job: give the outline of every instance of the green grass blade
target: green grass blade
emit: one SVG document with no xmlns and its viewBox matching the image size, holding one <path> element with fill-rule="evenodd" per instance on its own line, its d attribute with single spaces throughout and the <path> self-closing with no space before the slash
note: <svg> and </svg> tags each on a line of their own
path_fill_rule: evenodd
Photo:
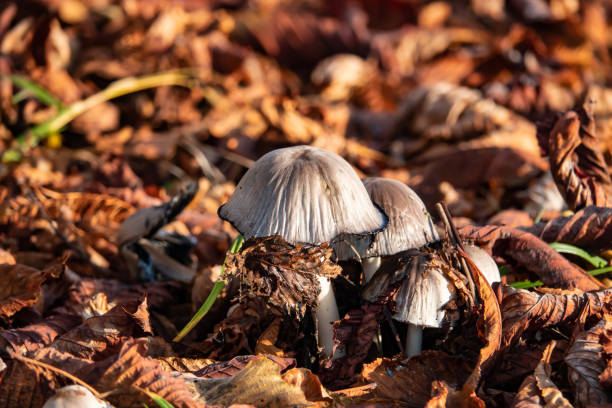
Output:
<svg viewBox="0 0 612 408">
<path fill-rule="evenodd" d="M 538 281 L 540 280 L 534 282 L 527 280 L 525 281 L 520 281 L 511 283 L 509 286 L 519 289 L 527 289 L 535 287 L 542 286 L 544 282 Z"/>
<path fill-rule="evenodd" d="M 128 94 L 144 90 L 162 86 L 183 86 L 188 87 L 193 76 L 188 70 L 175 70 L 167 72 L 154 74 L 141 77 L 130 77 L 121 79 L 112 83 L 105 89 L 83 100 L 74 103 L 66 108 L 60 109 L 60 112 L 54 117 L 30 129 L 17 137 L 17 142 L 21 151 L 28 149 L 26 148 L 37 146 L 41 140 L 45 139 L 51 134 L 60 133 L 64 127 L 77 117 L 94 106 L 112 99 Z M 13 150 L 5 153 L 2 157 L 2 162 L 9 162 L 11 158 L 17 157 Z M 30 82 L 19 81 L 30 87 Z"/>
<path fill-rule="evenodd" d="M 584 250 L 578 247 L 569 244 L 554 242 L 549 245 L 559 253 L 569 254 L 577 256 L 587 261 L 596 268 L 601 268 L 608 264 L 606 260 L 598 256 L 595 256 L 590 254 Z"/>
<path fill-rule="evenodd" d="M 591 276 L 595 276 L 603 274 L 610 272 L 612 272 L 612 266 L 608 266 L 610 267 L 607 267 L 595 269 L 588 271 L 588 272 Z"/>
<path fill-rule="evenodd" d="M 174 408 L 174 406 L 158 394 L 154 392 L 145 389 L 134 385 L 132 385 L 132 387 L 145 394 L 150 398 L 161 408 Z M 147 407 L 147 404 L 142 404 L 146 407 Z"/>
<path fill-rule="evenodd" d="M 226 269 L 226 262 L 224 262 L 221 271 L 221 277 L 215 284 L 209 295 L 192 318 L 173 340 L 174 342 L 178 342 L 182 340 L 199 322 L 208 312 L 225 286 L 226 281 L 223 277 Z M 234 254 L 238 252 L 244 243 L 244 236 L 239 235 L 234 241 L 229 251 Z"/>
<path fill-rule="evenodd" d="M 23 89 L 26 93 L 22 92 L 18 93 L 13 99 L 13 104 L 19 103 L 24 97 L 27 94 L 31 95 L 41 102 L 48 106 L 55 106 L 60 110 L 64 109 L 62 103 L 56 97 L 36 83 L 25 77 L 17 75 L 8 75 L 8 77 L 14 85 L 15 85 Z"/>
</svg>

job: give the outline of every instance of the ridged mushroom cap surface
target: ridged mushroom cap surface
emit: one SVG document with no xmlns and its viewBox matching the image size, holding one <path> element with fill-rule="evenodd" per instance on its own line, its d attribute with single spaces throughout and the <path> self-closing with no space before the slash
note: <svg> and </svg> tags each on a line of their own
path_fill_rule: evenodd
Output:
<svg viewBox="0 0 612 408">
<path fill-rule="evenodd" d="M 444 307 L 455 295 L 453 286 L 445 276 L 442 270 L 436 261 L 429 260 L 427 256 L 416 256 L 405 266 L 407 276 L 395 297 L 397 311 L 392 317 L 397 320 L 420 326 L 438 328 L 442 326 L 446 312 Z"/>
<path fill-rule="evenodd" d="M 390 219 L 387 228 L 377 233 L 370 248 L 366 253 L 367 257 L 392 255 L 409 249 L 420 248 L 427 244 L 438 240 L 439 238 L 436 230 L 424 204 L 418 195 L 408 186 L 396 180 L 381 178 L 365 178 L 363 182 L 373 202 L 379 206 Z"/>
<path fill-rule="evenodd" d="M 330 241 L 342 234 L 370 234 L 378 231 L 386 226 L 387 218 L 371 201 L 367 192 L 357 174 L 347 162 L 337 154 L 318 148 L 307 146 L 298 146 L 274 150 L 264 155 L 251 167 L 240 181 L 229 201 L 220 207 L 218 213 L 221 218 L 228 221 L 247 238 L 281 235 L 290 244 L 300 243 L 317 244 Z"/>
</svg>

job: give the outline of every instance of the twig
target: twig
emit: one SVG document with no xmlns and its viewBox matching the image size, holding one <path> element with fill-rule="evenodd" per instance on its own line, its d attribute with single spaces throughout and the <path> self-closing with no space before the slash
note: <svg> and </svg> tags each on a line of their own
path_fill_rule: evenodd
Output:
<svg viewBox="0 0 612 408">
<path fill-rule="evenodd" d="M 453 223 L 448 209 L 444 202 L 436 203 L 436 207 L 444 223 L 448 233 L 448 235 L 453 244 L 457 246 L 461 251 L 465 252 L 465 248 L 459 235 Z M 478 304 L 479 300 L 476 295 L 476 290 L 474 281 L 471 270 L 463 257 L 460 257 L 460 261 L 461 267 L 468 280 L 468 285 L 475 304 Z"/>
</svg>

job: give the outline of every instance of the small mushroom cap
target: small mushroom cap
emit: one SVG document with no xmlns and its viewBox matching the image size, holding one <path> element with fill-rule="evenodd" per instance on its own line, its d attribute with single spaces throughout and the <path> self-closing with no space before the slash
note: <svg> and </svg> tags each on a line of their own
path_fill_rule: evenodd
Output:
<svg viewBox="0 0 612 408">
<path fill-rule="evenodd" d="M 226 203 L 219 208 L 218 213 L 221 218 L 228 221 L 246 238 L 280 235 L 288 242 L 292 244 L 300 243 L 317 244 L 328 242 L 342 234 L 373 234 L 386 226 L 387 218 L 371 201 L 365 188 L 353 168 L 337 154 L 318 148 L 307 146 L 298 146 L 274 150 L 264 155 L 251 167 L 240 181 L 234 193 Z"/>
<path fill-rule="evenodd" d="M 439 328 L 443 323 L 445 315 L 444 305 L 454 297 L 454 288 L 435 261 L 430 261 L 426 255 L 414 256 L 411 262 L 406 265 L 408 275 L 402 284 L 395 298 L 397 311 L 392 317 L 396 320 L 420 326 Z"/>
<path fill-rule="evenodd" d="M 80 385 L 69 385 L 59 389 L 54 396 L 47 400 L 43 406 L 43 408 L 112 408 L 110 405 L 98 399 L 86 388 Z"/>
<path fill-rule="evenodd" d="M 379 206 L 385 212 L 389 219 L 387 228 L 377 233 L 370 248 L 366 253 L 366 257 L 392 255 L 410 249 L 422 247 L 439 239 L 437 232 L 424 204 L 420 198 L 411 188 L 396 180 L 381 178 L 365 178 L 363 182 L 373 202 Z"/>
<path fill-rule="evenodd" d="M 465 245 L 465 252 L 478 268 L 490 284 L 501 281 L 499 269 L 493 258 L 485 251 L 479 247 L 472 245 Z"/>
</svg>

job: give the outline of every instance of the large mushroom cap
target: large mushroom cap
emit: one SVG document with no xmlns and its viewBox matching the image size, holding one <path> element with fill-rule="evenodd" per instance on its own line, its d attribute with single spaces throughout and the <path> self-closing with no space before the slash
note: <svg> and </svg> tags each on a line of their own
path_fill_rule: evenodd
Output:
<svg viewBox="0 0 612 408">
<path fill-rule="evenodd" d="M 234 193 L 226 203 L 220 207 L 218 213 L 221 218 L 228 221 L 247 238 L 281 235 L 290 244 L 300 243 L 317 244 L 330 241 L 341 234 L 370 234 L 384 228 L 387 221 L 386 217 L 371 201 L 361 181 L 351 166 L 337 154 L 318 148 L 307 146 L 298 146 L 275 150 L 264 155 L 251 167 L 240 181 Z"/>
<path fill-rule="evenodd" d="M 396 180 L 381 178 L 365 178 L 363 182 L 373 202 L 382 208 L 388 217 L 389 221 L 387 228 L 376 234 L 373 244 L 367 252 L 365 256 L 381 256 L 392 255 L 408 249 L 419 248 L 439 239 L 436 230 L 424 204 L 420 198 L 411 188 Z"/>
</svg>

